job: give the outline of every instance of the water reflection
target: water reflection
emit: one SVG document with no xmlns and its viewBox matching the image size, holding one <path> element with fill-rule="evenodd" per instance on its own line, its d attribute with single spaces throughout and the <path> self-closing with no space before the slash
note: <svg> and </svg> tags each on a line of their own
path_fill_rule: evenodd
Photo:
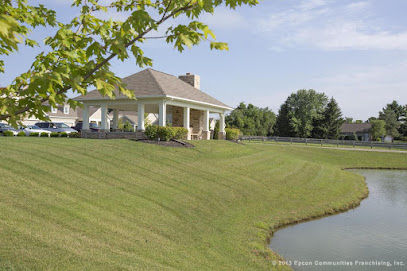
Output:
<svg viewBox="0 0 407 271">
<path fill-rule="evenodd" d="M 362 202 L 361 206 L 348 212 L 314 221 L 299 224 L 277 231 L 271 242 L 271 248 L 292 263 L 296 261 L 306 263 L 311 262 L 311 266 L 292 266 L 296 270 L 407 270 L 407 171 L 371 170 L 351 170 L 354 172 L 365 176 L 369 189 L 369 197 Z M 317 266 L 315 261 L 326 261 L 332 264 L 338 261 L 343 261 L 343 265 L 335 266 Z M 365 262 L 370 265 L 357 265 L 356 261 Z M 394 266 L 400 261 L 404 262 L 405 266 Z M 346 265 L 349 261 L 353 266 Z"/>
</svg>

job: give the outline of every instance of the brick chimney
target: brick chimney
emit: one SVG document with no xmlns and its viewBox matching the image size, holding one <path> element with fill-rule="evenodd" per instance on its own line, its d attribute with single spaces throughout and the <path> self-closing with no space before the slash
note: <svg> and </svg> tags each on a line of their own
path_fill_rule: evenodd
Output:
<svg viewBox="0 0 407 271">
<path fill-rule="evenodd" d="M 178 76 L 178 78 L 189 84 L 194 87 L 198 89 L 200 89 L 200 77 L 199 75 L 195 75 L 190 73 L 186 73 L 186 75 L 182 75 Z"/>
</svg>

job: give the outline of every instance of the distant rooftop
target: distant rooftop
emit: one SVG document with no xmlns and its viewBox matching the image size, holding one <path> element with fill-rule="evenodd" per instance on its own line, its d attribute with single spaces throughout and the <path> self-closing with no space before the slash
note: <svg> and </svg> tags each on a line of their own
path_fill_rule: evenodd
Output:
<svg viewBox="0 0 407 271">
<path fill-rule="evenodd" d="M 346 123 L 341 125 L 341 132 L 344 133 L 367 133 L 371 132 L 372 124 L 370 123 Z"/>
</svg>

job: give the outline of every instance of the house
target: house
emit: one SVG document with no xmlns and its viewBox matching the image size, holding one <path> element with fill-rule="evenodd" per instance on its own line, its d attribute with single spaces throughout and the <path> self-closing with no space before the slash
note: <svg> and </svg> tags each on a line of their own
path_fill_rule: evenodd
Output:
<svg viewBox="0 0 407 271">
<path fill-rule="evenodd" d="M 50 110 L 47 115 L 51 122 L 61 122 L 66 124 L 69 126 L 75 126 L 77 122 L 82 122 L 82 109 L 78 107 L 75 110 L 66 103 L 53 107 L 51 106 Z M 100 109 L 96 108 L 89 109 L 89 122 L 99 124 L 99 126 L 101 122 L 101 118 Z M 35 117 L 31 117 L 26 119 L 22 123 L 25 125 L 33 125 L 38 122 L 43 122 Z"/>
<path fill-rule="evenodd" d="M 343 125 L 342 123 L 340 137 L 344 139 L 348 139 L 352 138 L 355 133 L 356 135 L 360 141 L 371 141 L 372 139 L 372 124 L 370 123 L 344 123 Z"/>
<path fill-rule="evenodd" d="M 137 112 L 137 115 L 142 116 L 146 113 L 157 114 L 158 118 L 158 125 L 165 126 L 169 123 L 175 127 L 184 127 L 189 130 L 188 139 L 199 139 L 210 140 L 210 130 L 209 128 L 210 114 L 217 114 L 220 121 L 220 127 L 219 138 L 225 138 L 225 113 L 232 108 L 212 97 L 200 90 L 200 76 L 188 73 L 178 77 L 165 73 L 151 69 L 146 69 L 122 79 L 128 89 L 134 92 L 136 99 L 131 99 L 116 90 L 116 98 L 113 100 L 106 96 L 104 96 L 97 90 L 90 91 L 87 95 L 78 96 L 75 100 L 82 102 L 84 106 L 83 115 L 85 132 L 81 134 L 84 137 L 94 136 L 95 133 L 86 133 L 86 120 L 89 119 L 89 107 L 96 107 L 101 109 L 101 131 L 97 138 L 113 138 L 122 137 L 122 134 L 115 134 L 109 130 L 108 123 L 108 113 L 111 109 L 113 113 L 113 118 L 112 125 L 113 131 L 117 128 L 119 115 L 119 111 L 128 111 Z M 145 126 L 144 118 L 138 118 L 137 132 L 135 137 L 142 137 Z"/>
<path fill-rule="evenodd" d="M 138 116 L 137 112 L 131 111 L 119 111 L 118 116 L 119 122 L 121 121 L 123 124 L 127 122 L 129 122 L 134 129 L 135 130 L 137 130 L 138 126 Z M 151 124 L 154 125 L 158 124 L 158 115 L 150 113 L 145 116 L 145 125 Z M 113 120 L 113 111 L 111 111 L 107 117 L 111 120 Z M 113 127 L 113 123 L 110 120 L 109 127 Z"/>
</svg>

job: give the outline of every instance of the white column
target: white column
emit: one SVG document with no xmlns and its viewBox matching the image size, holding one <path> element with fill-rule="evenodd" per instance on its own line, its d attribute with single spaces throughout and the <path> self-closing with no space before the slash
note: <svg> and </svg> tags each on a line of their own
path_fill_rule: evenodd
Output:
<svg viewBox="0 0 407 271">
<path fill-rule="evenodd" d="M 114 109 L 113 112 L 113 129 L 117 129 L 118 127 L 118 113 L 119 113 L 118 109 Z"/>
<path fill-rule="evenodd" d="M 224 113 L 220 113 L 219 116 L 219 130 L 218 139 L 226 139 L 225 126 L 225 115 Z"/>
<path fill-rule="evenodd" d="M 204 113 L 203 126 L 202 139 L 205 140 L 209 140 L 210 138 L 209 121 L 209 111 L 203 111 Z"/>
<path fill-rule="evenodd" d="M 183 127 L 187 129 L 188 130 L 187 139 L 187 140 L 191 140 L 191 136 L 190 121 L 190 108 L 188 107 L 184 107 L 183 120 Z"/>
<path fill-rule="evenodd" d="M 82 120 L 83 121 L 82 128 L 84 130 L 89 130 L 89 105 L 85 104 L 84 105 Z"/>
<path fill-rule="evenodd" d="M 183 127 L 189 130 L 190 128 L 190 108 L 188 107 L 184 107 L 183 120 Z"/>
<path fill-rule="evenodd" d="M 144 121 L 145 108 L 144 104 L 138 104 L 138 130 L 140 131 L 144 131 L 145 129 L 145 119 Z"/>
<path fill-rule="evenodd" d="M 219 114 L 220 119 L 219 120 L 219 132 L 223 132 L 221 133 L 225 132 L 225 115 L 223 114 Z"/>
<path fill-rule="evenodd" d="M 105 130 L 109 129 L 107 127 L 107 106 L 106 104 L 102 104 L 101 107 L 101 130 Z"/>
<path fill-rule="evenodd" d="M 208 132 L 209 130 L 209 111 L 204 111 L 204 118 L 203 123 L 204 121 L 203 126 L 203 131 Z"/>
<path fill-rule="evenodd" d="M 165 101 L 163 101 L 159 103 L 159 126 L 166 126 L 166 105 Z"/>
</svg>

